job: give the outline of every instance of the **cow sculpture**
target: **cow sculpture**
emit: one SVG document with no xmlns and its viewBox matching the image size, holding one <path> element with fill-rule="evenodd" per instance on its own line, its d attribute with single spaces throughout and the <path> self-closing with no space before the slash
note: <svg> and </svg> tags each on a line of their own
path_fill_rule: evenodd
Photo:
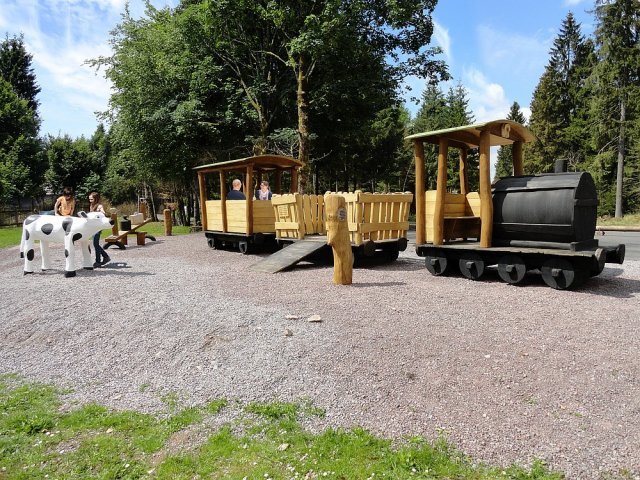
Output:
<svg viewBox="0 0 640 480">
<path fill-rule="evenodd" d="M 49 242 L 56 242 L 64 243 L 65 251 L 65 277 L 72 277 L 76 275 L 74 263 L 74 244 L 79 243 L 83 256 L 83 267 L 88 270 L 92 270 L 93 266 L 90 247 L 94 235 L 101 230 L 109 228 L 113 225 L 113 220 L 106 217 L 103 213 L 94 212 L 86 213 L 81 210 L 78 217 L 41 215 L 32 215 L 24 220 L 20 251 L 25 260 L 24 269 L 24 275 L 35 272 L 33 267 L 35 240 L 39 240 L 42 260 L 42 271 L 50 269 L 49 248 Z"/>
</svg>

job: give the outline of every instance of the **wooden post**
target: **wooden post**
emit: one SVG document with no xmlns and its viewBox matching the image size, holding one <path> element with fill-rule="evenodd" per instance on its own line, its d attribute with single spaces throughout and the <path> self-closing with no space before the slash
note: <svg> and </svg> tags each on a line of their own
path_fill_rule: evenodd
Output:
<svg viewBox="0 0 640 480">
<path fill-rule="evenodd" d="M 469 192 L 469 188 L 467 170 L 467 152 L 466 148 L 460 148 L 459 153 L 459 169 L 460 189 L 460 193 L 465 195 Z"/>
<path fill-rule="evenodd" d="M 171 210 L 167 208 L 163 210 L 164 218 L 164 226 L 165 236 L 171 236 L 172 234 L 172 219 Z"/>
<path fill-rule="evenodd" d="M 425 169 L 424 146 L 423 142 L 417 138 L 414 142 L 415 174 L 416 185 L 415 187 L 416 209 L 416 245 L 422 245 L 426 243 L 425 195 Z"/>
<path fill-rule="evenodd" d="M 142 213 L 143 217 L 143 220 L 146 220 L 148 217 L 148 210 L 146 202 L 142 201 L 139 206 L 139 212 Z"/>
<path fill-rule="evenodd" d="M 294 167 L 295 168 L 291 168 L 291 180 L 290 193 L 294 193 L 298 192 L 298 170 Z"/>
<path fill-rule="evenodd" d="M 275 173 L 275 183 L 274 188 L 272 191 L 273 193 L 282 194 L 282 188 L 281 184 L 282 174 L 282 169 L 278 168 Z"/>
<path fill-rule="evenodd" d="M 207 198 L 206 191 L 206 185 L 204 175 L 202 172 L 198 172 L 198 177 L 200 197 L 200 206 L 201 220 L 202 230 L 205 231 L 207 230 L 206 198 Z"/>
<path fill-rule="evenodd" d="M 112 231 L 112 235 L 117 236 L 119 235 L 119 230 L 117 214 L 115 207 L 110 210 L 111 214 L 111 219 L 113 222 Z"/>
<path fill-rule="evenodd" d="M 437 180 L 437 187 L 435 203 L 435 207 L 433 221 L 433 230 L 434 234 L 433 245 L 442 245 L 444 242 L 444 224 L 445 202 L 447 187 L 447 168 L 448 142 L 448 138 L 440 137 L 439 142 Z"/>
<path fill-rule="evenodd" d="M 480 139 L 479 150 L 480 154 L 479 169 L 479 185 L 480 207 L 481 229 L 480 247 L 485 248 L 491 247 L 492 243 L 493 211 L 491 186 L 490 175 L 490 130 L 483 130 L 480 135 Z"/>
<path fill-rule="evenodd" d="M 227 233 L 228 229 L 226 203 L 227 192 L 226 183 L 225 172 L 220 170 L 219 174 L 221 202 L 221 209 L 222 231 Z"/>
<path fill-rule="evenodd" d="M 253 235 L 253 201 L 255 193 L 253 190 L 253 166 L 249 165 L 247 168 L 246 177 L 246 185 L 245 189 L 246 203 L 246 208 L 245 212 L 246 220 L 246 235 Z"/>
<path fill-rule="evenodd" d="M 513 176 L 520 176 L 524 175 L 523 158 L 523 141 L 514 141 L 512 148 Z"/>
<path fill-rule="evenodd" d="M 334 266 L 333 283 L 341 285 L 352 285 L 353 257 L 349 236 L 346 205 L 345 199 L 342 195 L 330 194 L 325 197 L 327 236 L 327 242 L 333 249 Z"/>
</svg>

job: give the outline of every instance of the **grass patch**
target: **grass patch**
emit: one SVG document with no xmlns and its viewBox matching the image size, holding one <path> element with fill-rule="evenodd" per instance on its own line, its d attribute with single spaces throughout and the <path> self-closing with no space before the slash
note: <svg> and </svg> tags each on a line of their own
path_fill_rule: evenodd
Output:
<svg viewBox="0 0 640 480">
<path fill-rule="evenodd" d="M 172 413 L 163 418 L 131 411 L 115 412 L 94 403 L 65 413 L 60 411 L 60 392 L 51 386 L 25 383 L 15 376 L 0 376 L 0 479 L 45 478 L 158 478 L 162 479 L 221 478 L 281 479 L 306 478 L 371 479 L 380 477 L 398 479 L 415 478 L 438 479 L 562 479 L 562 474 L 549 472 L 540 461 L 528 469 L 515 466 L 503 468 L 475 464 L 442 439 L 432 443 L 420 438 L 407 439 L 401 446 L 394 446 L 390 440 L 378 438 L 363 429 L 329 429 L 315 435 L 303 430 L 298 421 L 306 415 L 322 416 L 324 412 L 306 403 L 251 403 L 244 406 L 250 417 L 227 425 L 202 440 L 200 444 L 175 449 L 176 439 L 190 430 L 202 428 L 206 415 L 217 415 L 228 403 L 224 400 L 215 400 L 202 407 L 180 409 L 178 396 L 170 395 Z M 167 445 L 173 437 L 172 448 Z"/>
<path fill-rule="evenodd" d="M 598 217 L 597 221 L 597 225 L 606 226 L 630 226 L 635 227 L 640 226 L 640 213 L 635 213 L 633 214 L 626 214 L 621 218 L 616 218 L 608 216 Z"/>
<path fill-rule="evenodd" d="M 22 232 L 22 227 L 2 227 L 0 230 L 0 248 L 4 248 L 16 246 L 20 244 Z M 157 238 L 164 236 L 164 222 L 150 222 L 140 229 L 145 232 Z M 173 226 L 172 231 L 172 235 L 182 235 L 190 233 L 190 227 L 186 226 Z M 100 235 L 103 239 L 111 234 L 111 230 L 103 230 Z"/>
</svg>

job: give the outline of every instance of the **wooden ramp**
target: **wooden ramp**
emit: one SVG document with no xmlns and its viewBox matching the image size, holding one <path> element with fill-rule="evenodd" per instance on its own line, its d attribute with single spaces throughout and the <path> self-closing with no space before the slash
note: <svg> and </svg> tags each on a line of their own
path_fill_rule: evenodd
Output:
<svg viewBox="0 0 640 480">
<path fill-rule="evenodd" d="M 250 267 L 254 271 L 265 273 L 276 273 L 294 265 L 303 260 L 315 252 L 326 246 L 326 236 L 318 236 L 297 241 L 276 252 Z"/>
</svg>

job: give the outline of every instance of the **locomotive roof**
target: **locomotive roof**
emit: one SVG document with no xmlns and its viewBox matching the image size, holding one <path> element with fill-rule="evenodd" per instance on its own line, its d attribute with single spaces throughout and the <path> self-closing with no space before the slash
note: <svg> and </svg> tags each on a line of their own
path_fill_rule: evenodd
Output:
<svg viewBox="0 0 640 480">
<path fill-rule="evenodd" d="M 508 145 L 516 141 L 530 142 L 535 139 L 534 135 L 524 126 L 514 121 L 505 119 L 501 119 L 491 121 L 415 134 L 405 137 L 408 140 L 422 140 L 429 143 L 437 144 L 442 137 L 449 139 L 451 146 L 470 149 L 478 147 L 480 142 L 480 132 L 487 129 L 491 132 L 490 139 L 490 146 Z"/>
<path fill-rule="evenodd" d="M 201 172 L 210 172 L 226 170 L 234 170 L 243 169 L 251 165 L 261 170 L 272 170 L 294 168 L 301 168 L 304 163 L 291 157 L 276 155 L 259 155 L 227 161 L 214 163 L 193 168 L 193 170 Z"/>
</svg>

